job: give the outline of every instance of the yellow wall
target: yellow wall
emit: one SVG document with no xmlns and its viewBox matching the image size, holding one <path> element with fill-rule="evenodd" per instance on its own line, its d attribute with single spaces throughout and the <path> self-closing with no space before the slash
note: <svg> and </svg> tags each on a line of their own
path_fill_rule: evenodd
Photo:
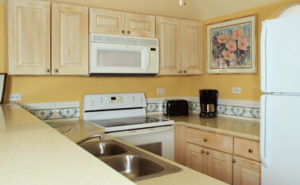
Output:
<svg viewBox="0 0 300 185">
<path fill-rule="evenodd" d="M 220 92 L 220 98 L 229 99 L 258 100 L 260 95 L 259 86 L 259 74 L 255 74 L 247 75 L 243 74 L 237 75 L 206 75 L 187 77 L 52 77 L 13 76 L 8 78 L 8 83 L 6 95 L 6 101 L 8 93 L 21 93 L 23 97 L 22 103 L 35 102 L 73 101 L 81 100 L 83 94 L 90 93 L 132 92 L 142 91 L 146 93 L 148 97 L 167 97 L 198 96 L 199 89 L 208 88 L 217 88 Z M 260 22 L 266 18 L 273 17 L 284 7 L 288 4 L 295 1 L 282 1 L 257 8 L 206 21 L 205 24 L 213 23 L 214 22 L 238 17 L 256 13 L 258 16 L 258 34 L 260 31 Z M 181 17 L 185 17 L 186 9 L 179 10 L 170 8 L 163 2 L 157 9 L 153 9 L 152 5 L 140 7 L 136 5 L 138 0 L 131 0 L 132 4 L 120 3 L 119 9 L 125 9 L 131 11 L 143 12 L 166 15 Z M 5 5 L 0 3 L 0 72 L 6 71 L 7 55 L 7 42 Z M 118 0 L 107 1 L 99 0 L 105 8 L 114 8 Z M 231 95 L 231 87 L 242 87 L 242 95 Z M 166 95 L 156 95 L 156 88 L 162 88 L 166 88 Z M 99 2 L 94 0 L 89 0 L 89 2 Z M 142 0 L 146 3 L 150 1 Z M 206 56 L 204 56 L 204 61 L 206 61 Z M 70 2 L 70 0 L 63 0 Z"/>
<path fill-rule="evenodd" d="M 205 75 L 201 76 L 189 77 L 189 96 L 198 96 L 199 92 L 198 93 L 199 89 L 208 88 L 219 89 L 219 97 L 223 99 L 229 99 L 252 100 L 259 100 L 261 94 L 260 91 L 260 77 L 259 73 L 260 71 L 259 48 L 259 42 L 261 26 L 261 22 L 266 19 L 272 18 L 276 17 L 279 12 L 284 8 L 290 4 L 294 2 L 300 2 L 300 1 L 290 0 L 286 0 L 278 2 L 236 13 L 221 17 L 205 21 L 204 24 L 204 30 L 206 30 L 206 25 L 218 22 L 255 14 L 257 15 L 257 51 L 257 60 L 258 68 L 256 74 L 209 74 L 205 73 Z M 241 87 L 242 91 L 241 95 L 232 95 L 232 87 Z M 206 53 L 207 55 L 206 47 L 204 47 L 204 62 L 206 65 Z M 204 46 L 206 42 L 206 34 L 204 34 Z M 205 64 L 205 71 L 207 71 L 207 67 Z"/>
</svg>

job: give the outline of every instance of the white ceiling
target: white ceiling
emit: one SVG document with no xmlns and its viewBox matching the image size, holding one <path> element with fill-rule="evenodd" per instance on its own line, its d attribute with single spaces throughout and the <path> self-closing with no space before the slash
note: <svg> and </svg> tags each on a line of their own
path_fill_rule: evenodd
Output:
<svg viewBox="0 0 300 185">
<path fill-rule="evenodd" d="M 220 16 L 226 15 L 232 13 L 240 11 L 247 9 L 254 8 L 263 5 L 278 1 L 280 0 L 186 0 L 188 8 L 190 9 L 189 16 L 189 17 L 196 18 L 201 20 L 205 20 Z"/>
</svg>

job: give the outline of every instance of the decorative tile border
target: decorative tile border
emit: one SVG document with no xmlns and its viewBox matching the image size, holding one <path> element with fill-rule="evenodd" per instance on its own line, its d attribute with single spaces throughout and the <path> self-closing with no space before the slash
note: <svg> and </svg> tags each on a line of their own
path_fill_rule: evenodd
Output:
<svg viewBox="0 0 300 185">
<path fill-rule="evenodd" d="M 66 119 L 75 118 L 80 118 L 80 102 L 57 102 L 55 103 L 45 103 L 23 104 L 22 106 L 37 117 L 42 120 Z M 246 119 L 260 119 L 260 108 L 259 102 L 254 101 L 234 100 L 230 100 L 218 99 L 218 115 Z M 177 99 L 184 99 L 188 101 L 190 111 L 198 113 L 200 112 L 200 105 L 199 98 L 195 97 L 174 97 L 170 98 L 151 98 L 147 99 L 147 105 L 146 109 L 147 113 L 151 114 L 155 114 L 164 112 L 166 106 L 166 101 L 172 99 L 172 100 Z"/>
<path fill-rule="evenodd" d="M 240 118 L 245 119 L 260 119 L 260 106 L 259 102 L 255 101 L 235 100 L 229 100 L 219 99 L 218 102 L 218 115 L 225 116 Z M 151 107 L 159 107 L 155 109 L 149 109 L 149 111 L 147 106 L 147 112 L 150 113 L 160 113 L 164 110 L 165 106 L 165 100 L 172 99 L 184 99 L 188 101 L 189 103 L 189 107 L 190 111 L 197 112 L 197 113 L 201 111 L 200 109 L 200 105 L 199 98 L 197 97 L 177 97 L 179 98 L 174 98 L 148 99 L 148 104 L 151 104 Z"/>
<path fill-rule="evenodd" d="M 53 103 L 42 103 L 24 104 L 22 105 L 23 107 L 37 117 L 42 120 L 49 120 L 62 119 L 66 119 L 79 118 L 80 116 L 80 103 L 78 102 L 57 102 Z"/>
</svg>

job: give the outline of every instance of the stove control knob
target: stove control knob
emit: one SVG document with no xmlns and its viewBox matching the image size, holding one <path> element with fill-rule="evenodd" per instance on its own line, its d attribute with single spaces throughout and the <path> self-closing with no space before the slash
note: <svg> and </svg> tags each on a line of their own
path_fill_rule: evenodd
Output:
<svg viewBox="0 0 300 185">
<path fill-rule="evenodd" d="M 141 96 L 140 101 L 141 104 L 142 102 L 143 104 L 144 100 Z"/>
<path fill-rule="evenodd" d="M 99 99 L 99 103 L 102 104 L 103 102 L 103 98 L 100 97 Z"/>
<path fill-rule="evenodd" d="M 133 95 L 131 98 L 132 103 L 133 102 L 135 101 L 135 97 Z"/>
<path fill-rule="evenodd" d="M 95 106 L 95 103 L 92 99 L 90 102 L 90 106 Z"/>
</svg>

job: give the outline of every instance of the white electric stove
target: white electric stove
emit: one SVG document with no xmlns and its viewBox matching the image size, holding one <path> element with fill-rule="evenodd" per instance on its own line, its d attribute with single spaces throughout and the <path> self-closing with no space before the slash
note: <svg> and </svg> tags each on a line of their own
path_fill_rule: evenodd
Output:
<svg viewBox="0 0 300 185">
<path fill-rule="evenodd" d="M 85 95 L 83 102 L 83 120 L 105 129 L 105 133 L 123 140 L 137 146 L 172 160 L 174 160 L 174 129 L 173 127 L 174 121 L 157 117 L 146 117 L 146 99 L 144 93 L 125 93 L 121 94 L 101 94 Z"/>
</svg>

